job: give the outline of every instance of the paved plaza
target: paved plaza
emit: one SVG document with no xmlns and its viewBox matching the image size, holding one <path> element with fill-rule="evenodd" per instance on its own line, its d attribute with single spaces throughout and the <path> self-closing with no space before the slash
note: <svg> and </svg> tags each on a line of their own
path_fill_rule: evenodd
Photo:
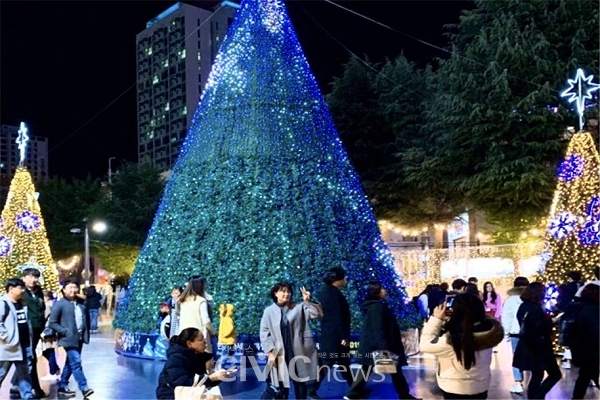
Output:
<svg viewBox="0 0 600 400">
<path fill-rule="evenodd" d="M 90 400 L 115 399 L 153 399 L 158 375 L 163 367 L 164 362 L 129 358 L 114 353 L 113 333 L 108 323 L 101 327 L 101 332 L 92 336 L 90 345 L 85 346 L 82 354 L 84 371 L 90 385 L 95 391 Z M 403 369 L 413 394 L 424 399 L 442 399 L 441 393 L 437 387 L 435 380 L 436 363 L 434 359 L 426 355 L 417 355 L 409 359 L 409 365 Z M 511 358 L 510 346 L 506 343 L 502 343 L 493 358 L 492 367 L 492 380 L 488 399 L 526 399 L 526 397 L 509 393 L 509 388 L 513 384 L 510 366 Z M 252 370 L 246 370 L 246 380 L 242 382 L 243 371 L 238 371 L 238 379 L 234 382 L 220 384 L 225 399 L 259 399 L 265 384 L 258 381 Z M 577 368 L 563 371 L 563 378 L 552 390 L 546 398 L 556 400 L 570 399 L 574 382 L 577 376 Z M 370 392 L 368 399 L 390 399 L 397 398 L 388 377 L 385 382 L 373 382 L 373 377 L 367 387 Z M 345 383 L 331 381 L 323 383 L 319 392 L 324 399 L 341 399 L 346 389 Z M 55 382 L 44 381 L 41 385 L 52 398 L 56 398 L 57 387 Z M 7 379 L 0 390 L 0 399 L 9 399 L 9 384 Z M 47 375 L 47 363 L 43 357 L 38 365 L 40 376 Z M 586 398 L 599 399 L 599 392 L 595 388 L 589 387 Z M 70 387 L 74 390 L 78 389 L 72 377 Z M 59 358 L 59 366 L 65 361 L 62 353 Z M 78 390 L 76 399 L 81 399 L 82 395 Z"/>
</svg>

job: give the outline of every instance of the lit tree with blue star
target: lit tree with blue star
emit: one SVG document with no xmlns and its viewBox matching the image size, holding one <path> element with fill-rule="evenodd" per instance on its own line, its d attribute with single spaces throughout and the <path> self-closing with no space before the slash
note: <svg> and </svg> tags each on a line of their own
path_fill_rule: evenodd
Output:
<svg viewBox="0 0 600 400">
<path fill-rule="evenodd" d="M 41 271 L 43 288 L 52 291 L 58 290 L 58 281 L 57 274 L 52 257 L 44 223 L 34 184 L 30 172 L 23 166 L 26 155 L 26 150 L 28 138 L 26 125 L 21 123 L 17 140 L 20 156 L 20 166 L 17 167 L 8 192 L 6 202 L 0 218 L 0 282 L 4 282 L 8 279 L 21 276 L 24 269 L 33 267 Z"/>
<path fill-rule="evenodd" d="M 593 269 L 600 264 L 600 160 L 592 134 L 583 131 L 585 104 L 600 86 L 592 82 L 593 75 L 586 77 L 583 71 L 578 69 L 575 79 L 569 79 L 569 87 L 560 95 L 575 105 L 579 117 L 580 131 L 571 138 L 565 157 L 558 167 L 557 175 L 558 183 L 551 209 L 546 237 L 546 248 L 542 255 L 542 261 L 545 266 L 544 275 L 549 283 L 560 284 L 565 282 L 569 271 L 580 271 L 586 279 L 593 279 Z"/>
<path fill-rule="evenodd" d="M 326 105 L 300 46 L 282 0 L 248 0 L 243 2 L 217 57 L 179 157 L 166 188 L 152 227 L 137 261 L 123 305 L 118 311 L 114 326 L 130 332 L 151 330 L 156 324 L 157 306 L 170 292 L 171 286 L 184 284 L 193 273 L 205 276 L 215 304 L 234 303 L 236 310 L 235 321 L 238 332 L 257 333 L 263 309 L 270 303 L 269 291 L 274 283 L 283 280 L 293 283 L 298 301 L 300 285 L 314 291 L 320 286 L 325 270 L 335 266 L 345 268 L 350 281 L 346 293 L 354 311 L 354 331 L 360 324 L 359 305 L 365 294 L 364 287 L 369 280 L 381 280 L 389 291 L 391 305 L 403 326 L 417 327 L 416 318 L 394 267 L 394 260 L 382 238 L 365 194 L 343 148 Z"/>
</svg>

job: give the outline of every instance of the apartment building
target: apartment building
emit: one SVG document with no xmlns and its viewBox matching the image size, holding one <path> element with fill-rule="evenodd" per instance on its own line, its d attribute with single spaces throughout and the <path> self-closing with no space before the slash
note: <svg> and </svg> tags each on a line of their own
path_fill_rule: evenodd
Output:
<svg viewBox="0 0 600 400">
<path fill-rule="evenodd" d="M 136 36 L 137 62 L 137 111 L 138 157 L 139 163 L 149 163 L 164 171 L 169 171 L 173 166 L 178 156 L 184 139 L 190 126 L 192 117 L 205 84 L 215 57 L 239 6 L 235 2 L 223 1 L 210 10 L 203 9 L 184 3 L 176 3 L 147 23 L 146 28 Z"/>
</svg>

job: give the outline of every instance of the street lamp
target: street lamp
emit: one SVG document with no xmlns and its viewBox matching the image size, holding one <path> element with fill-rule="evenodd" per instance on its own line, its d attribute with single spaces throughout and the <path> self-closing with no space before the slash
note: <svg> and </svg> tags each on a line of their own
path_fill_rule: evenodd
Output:
<svg viewBox="0 0 600 400">
<path fill-rule="evenodd" d="M 90 226 L 93 231 L 98 233 L 102 233 L 107 230 L 107 226 L 105 222 L 99 221 L 95 221 L 90 224 L 86 217 L 83 221 L 85 225 L 84 230 L 84 272 L 85 286 L 88 287 L 90 283 L 90 263 L 89 259 L 90 255 L 89 248 L 89 230 Z M 72 228 L 70 231 L 71 233 L 78 234 L 82 232 L 82 228 Z"/>
</svg>

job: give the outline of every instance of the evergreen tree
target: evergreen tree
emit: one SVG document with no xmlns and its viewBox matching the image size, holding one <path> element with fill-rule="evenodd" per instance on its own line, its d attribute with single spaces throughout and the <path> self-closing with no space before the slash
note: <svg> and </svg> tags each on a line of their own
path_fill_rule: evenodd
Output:
<svg viewBox="0 0 600 400">
<path fill-rule="evenodd" d="M 469 178 L 463 184 L 472 205 L 486 212 L 489 221 L 504 226 L 517 226 L 524 220 L 532 221 L 546 214 L 554 188 L 554 167 L 560 159 L 565 143 L 561 140 L 567 125 L 575 125 L 575 120 L 569 113 L 569 109 L 558 97 L 556 89 L 560 87 L 576 65 L 593 74 L 598 73 L 598 3 L 585 0 L 534 0 L 530 1 L 508 0 L 475 0 L 475 9 L 464 12 L 452 38 L 454 54 L 444 67 L 447 79 L 440 82 L 443 102 L 438 109 L 445 124 L 446 161 L 456 168 L 456 173 Z"/>
<path fill-rule="evenodd" d="M 593 271 L 600 263 L 600 177 L 598 173 L 600 169 L 600 159 L 592 136 L 587 132 L 575 133 L 570 142 L 565 157 L 558 169 L 558 182 L 551 210 L 546 238 L 546 249 L 541 256 L 545 264 L 545 278 L 550 282 L 561 284 L 566 281 L 568 271 L 580 271 L 583 275 L 585 280 L 594 278 Z"/>
<path fill-rule="evenodd" d="M 30 174 L 25 167 L 18 166 L 8 192 L 6 203 L 2 212 L 0 227 L 0 282 L 4 282 L 8 279 L 21 276 L 23 269 L 27 267 L 42 269 L 43 285 L 46 290 L 58 291 L 58 281 L 44 224 L 34 185 Z"/>
<path fill-rule="evenodd" d="M 403 326 L 417 326 L 417 319 L 413 309 L 407 306 L 407 296 L 394 269 L 394 260 L 382 239 L 368 202 L 331 121 L 331 117 L 301 49 L 282 0 L 248 0 L 243 2 L 216 59 L 190 130 L 166 188 L 151 230 L 138 258 L 125 300 L 116 317 L 115 327 L 131 331 L 148 331 L 156 325 L 156 307 L 173 285 L 185 283 L 191 274 L 205 275 L 215 303 L 232 302 L 236 308 L 236 326 L 239 332 L 257 333 L 262 309 L 271 302 L 268 295 L 270 287 L 279 280 L 291 281 L 295 286 L 297 300 L 300 285 L 314 291 L 320 284 L 324 271 L 336 265 L 345 268 L 350 282 L 347 293 L 354 311 L 354 330 L 360 325 L 359 306 L 364 295 L 364 285 L 371 279 L 381 280 L 390 292 L 390 304 Z"/>
</svg>

